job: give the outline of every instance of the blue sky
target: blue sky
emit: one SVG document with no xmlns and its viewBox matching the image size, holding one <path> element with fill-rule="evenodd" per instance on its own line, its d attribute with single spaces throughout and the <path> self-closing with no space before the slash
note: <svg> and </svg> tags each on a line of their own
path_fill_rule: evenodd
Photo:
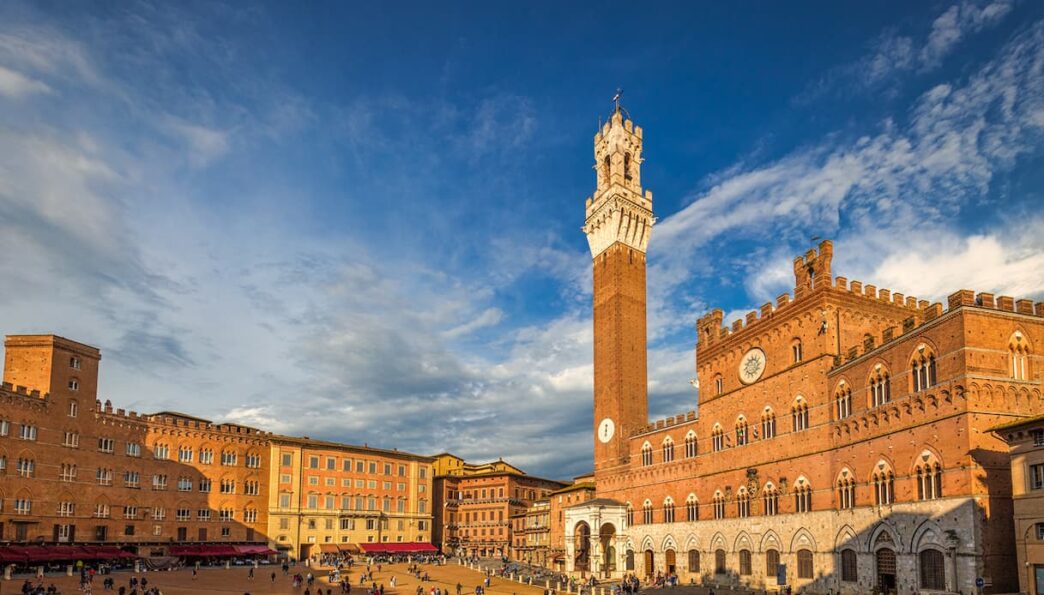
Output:
<svg viewBox="0 0 1044 595">
<path fill-rule="evenodd" d="M 790 261 L 817 235 L 836 240 L 835 272 L 931 300 L 963 287 L 1042 299 L 1044 286 L 1044 3 L 984 0 L 953 3 L 602 3 L 364 3 L 292 4 L 4 2 L 0 9 L 0 321 L 2 333 L 55 332 L 103 349 L 101 396 L 138 411 L 173 409 L 278 431 L 429 453 L 448 450 L 473 459 L 506 458 L 534 473 L 567 478 L 590 468 L 591 388 L 590 259 L 581 228 L 584 198 L 594 189 L 591 140 L 617 86 L 646 137 L 643 181 L 653 192 L 658 222 L 650 246 L 650 410 L 658 417 L 694 408 L 693 324 L 711 306 L 737 317 L 791 288 Z"/>
</svg>

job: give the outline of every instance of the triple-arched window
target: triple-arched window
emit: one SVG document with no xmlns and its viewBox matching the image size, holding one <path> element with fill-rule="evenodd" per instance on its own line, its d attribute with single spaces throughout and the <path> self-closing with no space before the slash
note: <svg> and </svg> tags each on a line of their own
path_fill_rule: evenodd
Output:
<svg viewBox="0 0 1044 595">
<path fill-rule="evenodd" d="M 698 514 L 699 508 L 698 501 L 695 494 L 690 494 L 686 500 L 686 520 L 691 522 L 698 520 Z"/>
<path fill-rule="evenodd" d="M 875 502 L 878 506 L 889 505 L 894 502 L 894 473 L 890 465 L 884 461 L 879 461 L 874 470 L 871 477 L 871 483 L 873 487 L 875 496 Z"/>
<path fill-rule="evenodd" d="M 653 450 L 651 445 L 649 442 L 645 442 L 642 447 L 641 451 L 642 461 L 642 466 L 651 466 L 653 463 Z"/>
<path fill-rule="evenodd" d="M 855 493 L 856 485 L 855 476 L 846 468 L 838 475 L 837 484 L 838 508 L 843 510 L 847 509 L 851 509 L 855 507 Z"/>
<path fill-rule="evenodd" d="M 769 439 L 775 437 L 776 433 L 776 417 L 771 407 L 766 406 L 762 413 L 761 420 L 762 439 Z"/>
<path fill-rule="evenodd" d="M 664 500 L 663 507 L 663 523 L 673 523 L 675 520 L 675 505 L 673 499 L 669 496 Z"/>
<path fill-rule="evenodd" d="M 920 456 L 915 466 L 915 478 L 917 485 L 917 494 L 919 500 L 930 500 L 942 497 L 942 467 L 935 455 L 929 451 L 925 450 Z"/>
<path fill-rule="evenodd" d="M 891 395 L 890 376 L 887 369 L 880 364 L 877 364 L 870 376 L 868 382 L 872 406 L 877 407 L 888 403 L 891 399 Z"/>
<path fill-rule="evenodd" d="M 662 443 L 662 454 L 664 462 L 670 462 L 674 460 L 674 444 L 672 438 L 666 437 Z"/>
<path fill-rule="evenodd" d="M 721 519 L 725 518 L 725 499 L 720 490 L 715 492 L 713 499 L 714 519 Z"/>
<path fill-rule="evenodd" d="M 1028 355 L 1030 352 L 1030 347 L 1028 342 L 1020 330 L 1014 332 L 1009 342 L 1010 363 L 1011 377 L 1016 380 L 1029 380 L 1028 359 Z"/>
<path fill-rule="evenodd" d="M 739 489 L 736 500 L 737 504 L 737 516 L 740 518 L 746 518 L 750 516 L 750 497 L 746 487 L 744 486 Z"/>
<path fill-rule="evenodd" d="M 768 516 L 774 516 L 778 514 L 778 492 L 774 485 L 770 482 L 764 486 L 762 493 L 764 515 Z"/>
<path fill-rule="evenodd" d="M 643 505 L 643 524 L 653 524 L 653 506 L 651 500 L 646 500 Z"/>
<path fill-rule="evenodd" d="M 852 413 L 852 397 L 850 387 L 843 379 L 839 384 L 835 392 L 835 409 L 836 419 L 841 420 L 849 417 Z"/>
<path fill-rule="evenodd" d="M 791 408 L 793 427 L 794 432 L 806 430 L 809 426 L 809 415 L 807 403 L 802 396 L 798 396 Z"/>
<path fill-rule="evenodd" d="M 748 431 L 748 426 L 744 416 L 740 415 L 736 421 L 735 427 L 736 445 L 741 446 L 747 444 L 749 440 Z"/>
<path fill-rule="evenodd" d="M 803 477 L 799 477 L 794 486 L 795 512 L 802 513 L 812 511 L 812 489 L 810 484 L 807 479 Z"/>
<path fill-rule="evenodd" d="M 933 350 L 925 344 L 918 345 L 918 347 L 911 360 L 911 369 L 913 381 L 913 390 L 916 392 L 925 390 L 936 385 L 937 381 L 937 373 L 936 358 Z"/>
<path fill-rule="evenodd" d="M 724 449 L 724 433 L 720 424 L 715 424 L 712 430 L 712 445 L 713 451 L 717 452 Z"/>
<path fill-rule="evenodd" d="M 694 431 L 690 430 L 686 435 L 685 440 L 685 458 L 694 458 L 697 454 L 697 438 Z"/>
</svg>

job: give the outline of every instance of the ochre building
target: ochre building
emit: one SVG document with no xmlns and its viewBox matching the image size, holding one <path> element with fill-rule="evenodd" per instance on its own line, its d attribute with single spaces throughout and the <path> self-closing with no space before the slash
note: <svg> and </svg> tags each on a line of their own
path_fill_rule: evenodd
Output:
<svg viewBox="0 0 1044 595">
<path fill-rule="evenodd" d="M 565 509 L 566 571 L 600 576 L 675 574 L 682 581 L 742 584 L 764 589 L 783 584 L 808 592 L 972 592 L 980 578 L 995 593 L 1019 588 L 1012 520 L 1011 476 L 1006 445 L 988 430 L 998 425 L 1042 412 L 1040 347 L 1044 341 L 1044 303 L 964 290 L 953 292 L 943 306 L 833 274 L 833 245 L 828 241 L 794 260 L 794 290 L 725 327 L 721 309 L 701 317 L 696 326 L 695 370 L 699 384 L 699 410 L 651 422 L 647 419 L 645 254 L 654 220 L 651 193 L 640 186 L 643 131 L 617 110 L 594 137 L 597 191 L 586 203 L 586 226 L 594 267 L 594 498 Z"/>
<path fill-rule="evenodd" d="M 290 553 L 299 559 L 307 559 L 318 553 L 359 552 L 358 544 L 401 543 L 432 543 L 433 459 L 404 452 L 284 436 L 272 436 L 270 460 L 273 482 L 269 497 L 269 533 L 277 549 Z"/>
<path fill-rule="evenodd" d="M 1019 572 L 1019 593 L 1044 594 L 1044 415 L 1032 418 L 1008 423 L 994 428 L 993 432 L 1009 445 L 1011 458 L 1012 491 L 1014 502 L 1014 526 L 1015 550 Z M 1013 366 L 1020 366 L 1029 363 L 1017 354 Z"/>
<path fill-rule="evenodd" d="M 470 464 L 452 454 L 444 453 L 435 457 L 435 487 L 437 498 L 435 510 L 437 531 L 436 544 L 443 552 L 466 556 L 493 557 L 507 557 L 511 555 L 514 531 L 511 518 L 523 516 L 535 501 L 546 499 L 550 493 L 567 485 L 562 482 L 531 476 L 503 461 L 481 464 Z"/>
</svg>

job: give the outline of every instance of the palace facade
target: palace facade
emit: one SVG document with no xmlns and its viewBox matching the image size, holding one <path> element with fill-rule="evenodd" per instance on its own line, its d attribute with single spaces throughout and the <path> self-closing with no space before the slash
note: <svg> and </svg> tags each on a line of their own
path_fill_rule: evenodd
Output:
<svg viewBox="0 0 1044 595">
<path fill-rule="evenodd" d="M 115 408 L 97 397 L 100 350 L 54 335 L 8 336 L 5 342 L 4 378 L 0 391 L 0 542 L 15 544 L 115 546 L 130 554 L 143 557 L 187 554 L 228 555 L 260 553 L 272 548 L 300 560 L 338 547 L 353 551 L 383 543 L 418 545 L 418 551 L 431 548 L 433 459 L 404 452 L 277 435 L 237 424 L 219 423 L 177 412 L 145 414 Z"/>
<path fill-rule="evenodd" d="M 650 423 L 647 417 L 645 253 L 653 225 L 652 194 L 640 186 L 643 132 L 617 109 L 594 138 L 597 191 L 586 203 L 586 224 L 594 271 L 594 498 L 564 509 L 566 571 L 600 576 L 675 574 L 683 582 L 739 584 L 768 589 L 784 584 L 808 592 L 972 592 L 980 581 L 995 593 L 1018 588 L 1012 519 L 1011 477 L 1006 445 L 988 430 L 1000 424 L 1042 413 L 1040 345 L 1044 344 L 1044 303 L 964 290 L 951 294 L 945 306 L 834 275 L 830 241 L 793 260 L 794 290 L 725 327 L 721 309 L 702 316 L 696 324 L 696 373 L 699 384 L 699 409 Z"/>
<path fill-rule="evenodd" d="M 273 436 L 270 441 L 270 464 L 273 480 L 270 492 L 268 532 L 277 548 L 295 552 L 299 559 L 306 559 L 316 553 L 359 552 L 359 544 L 406 543 L 431 543 L 433 517 L 431 508 L 432 496 L 433 459 L 399 451 L 354 446 L 305 438 Z"/>
<path fill-rule="evenodd" d="M 443 552 L 462 556 L 501 557 L 511 556 L 516 536 L 512 519 L 524 518 L 527 511 L 533 504 L 566 485 L 562 482 L 531 476 L 502 460 L 481 464 L 466 463 L 462 458 L 447 453 L 435 456 L 435 504 L 436 544 Z"/>
</svg>

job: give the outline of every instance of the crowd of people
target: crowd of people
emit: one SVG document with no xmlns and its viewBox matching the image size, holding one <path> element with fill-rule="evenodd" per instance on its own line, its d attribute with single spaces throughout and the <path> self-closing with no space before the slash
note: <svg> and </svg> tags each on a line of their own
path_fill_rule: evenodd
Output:
<svg viewBox="0 0 1044 595">
<path fill-rule="evenodd" d="M 440 554 L 409 555 L 405 554 L 385 554 L 370 557 L 359 563 L 351 554 L 325 554 L 308 559 L 302 565 L 292 559 L 284 559 L 279 566 L 270 566 L 264 570 L 271 584 L 276 585 L 280 568 L 289 587 L 301 595 L 332 595 L 338 588 L 342 595 L 351 594 L 357 578 L 357 595 L 386 595 L 386 586 L 378 578 L 389 564 L 405 564 L 405 573 L 419 582 L 414 595 L 485 595 L 494 577 L 529 577 L 534 569 L 520 563 L 504 559 L 484 567 L 482 581 L 474 587 L 433 582 L 427 567 L 447 565 L 447 557 Z M 80 595 L 92 595 L 96 583 L 100 583 L 100 591 L 120 595 L 163 595 L 158 583 L 163 581 L 161 576 L 149 577 L 160 570 L 130 575 L 109 574 L 110 569 L 103 570 L 78 563 Z M 550 582 L 543 595 L 558 595 L 555 589 L 567 587 L 574 593 L 594 593 L 598 583 L 594 577 L 572 578 L 549 573 L 539 578 Z M 643 586 L 671 586 L 677 584 L 676 577 L 660 573 L 645 584 L 632 574 L 609 587 L 612 595 L 636 595 Z M 44 576 L 25 580 L 21 589 L 22 595 L 61 595 L 62 591 L 52 582 L 45 584 Z M 392 573 L 387 579 L 391 592 L 395 594 L 403 576 Z M 200 563 L 189 566 L 192 581 L 199 579 Z M 319 577 L 313 572 L 320 566 L 330 570 L 319 585 Z M 247 581 L 254 581 L 256 566 L 248 566 L 246 575 Z M 181 565 L 169 571 L 186 570 Z"/>
</svg>

